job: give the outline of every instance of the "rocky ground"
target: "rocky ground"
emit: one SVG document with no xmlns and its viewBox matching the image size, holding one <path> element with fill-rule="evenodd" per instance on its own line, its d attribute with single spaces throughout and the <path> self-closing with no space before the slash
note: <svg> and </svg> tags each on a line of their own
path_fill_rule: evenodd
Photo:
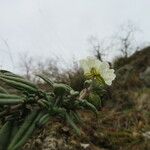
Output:
<svg viewBox="0 0 150 150">
<path fill-rule="evenodd" d="M 29 141 L 24 147 L 24 150 L 81 150 L 118 150 L 129 150 L 127 149 L 136 150 L 149 150 L 150 146 L 150 119 L 149 121 L 150 113 L 148 112 L 142 113 L 136 110 L 127 110 L 123 112 L 119 112 L 112 110 L 107 110 L 103 109 L 105 110 L 100 111 L 97 119 L 94 115 L 87 111 L 81 112 L 80 113 L 83 119 L 83 123 L 81 126 L 81 136 L 76 135 L 74 131 L 69 127 L 61 121 L 57 119 L 52 120 L 48 123 L 46 127 L 40 130 L 38 129 L 34 136 Z"/>
</svg>

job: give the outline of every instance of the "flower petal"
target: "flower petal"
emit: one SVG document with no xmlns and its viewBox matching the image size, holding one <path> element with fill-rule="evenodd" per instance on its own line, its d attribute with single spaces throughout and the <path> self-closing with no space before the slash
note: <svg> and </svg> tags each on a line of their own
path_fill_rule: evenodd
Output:
<svg viewBox="0 0 150 150">
<path fill-rule="evenodd" d="M 96 72 L 96 74 L 99 74 L 104 80 L 107 85 L 111 85 L 113 80 L 114 80 L 116 76 L 113 69 L 110 69 L 110 67 L 108 63 L 109 62 L 102 62 L 97 59 L 96 59 L 92 57 L 88 57 L 88 58 L 81 61 L 80 60 L 80 64 L 84 71 L 84 74 L 89 75 L 89 77 L 91 76 L 92 78 L 92 74 L 91 69 L 93 69 L 94 68 Z"/>
<path fill-rule="evenodd" d="M 84 73 L 89 73 L 90 71 L 90 69 L 88 65 L 87 60 L 80 60 L 80 65 L 81 67 L 84 71 Z"/>
</svg>

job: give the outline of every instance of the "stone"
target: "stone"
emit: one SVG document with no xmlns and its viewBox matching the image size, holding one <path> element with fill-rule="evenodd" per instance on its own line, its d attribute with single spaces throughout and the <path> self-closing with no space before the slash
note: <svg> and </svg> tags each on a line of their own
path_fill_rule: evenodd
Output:
<svg viewBox="0 0 150 150">
<path fill-rule="evenodd" d="M 148 66 L 145 71 L 140 74 L 140 79 L 144 81 L 145 85 L 148 87 L 150 87 L 150 66 Z"/>
</svg>

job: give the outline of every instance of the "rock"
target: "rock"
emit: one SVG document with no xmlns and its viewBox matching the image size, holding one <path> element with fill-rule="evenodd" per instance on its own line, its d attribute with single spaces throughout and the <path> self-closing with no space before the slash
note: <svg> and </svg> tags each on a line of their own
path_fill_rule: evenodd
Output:
<svg viewBox="0 0 150 150">
<path fill-rule="evenodd" d="M 46 137 L 46 138 L 43 142 L 43 144 L 42 149 L 45 150 L 51 149 L 52 150 L 56 150 L 57 146 L 57 140 L 55 138 L 51 137 Z"/>
<path fill-rule="evenodd" d="M 150 89 L 144 89 L 138 92 L 137 93 L 135 99 L 136 108 L 139 110 L 145 111 L 147 111 L 145 110 L 150 111 L 150 100 L 149 102 L 150 96 Z"/>
<path fill-rule="evenodd" d="M 90 145 L 91 144 L 85 143 L 80 143 L 80 144 L 83 149 L 87 149 Z"/>
<path fill-rule="evenodd" d="M 69 130 L 69 127 L 65 126 L 63 127 L 62 128 L 63 132 L 69 132 L 70 128 Z"/>
<path fill-rule="evenodd" d="M 41 145 L 42 143 L 41 138 L 40 140 L 39 138 L 35 140 L 35 144 L 37 145 Z"/>
<path fill-rule="evenodd" d="M 148 66 L 144 72 L 140 74 L 140 79 L 142 79 L 147 87 L 150 87 L 150 66 Z"/>
</svg>

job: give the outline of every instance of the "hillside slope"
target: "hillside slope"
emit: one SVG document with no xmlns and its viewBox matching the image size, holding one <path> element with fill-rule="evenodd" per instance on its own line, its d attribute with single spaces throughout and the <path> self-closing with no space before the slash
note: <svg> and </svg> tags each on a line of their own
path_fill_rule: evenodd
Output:
<svg viewBox="0 0 150 150">
<path fill-rule="evenodd" d="M 116 106 L 116 103 L 121 109 L 130 107 L 134 106 L 141 107 L 142 110 L 145 107 L 147 107 L 147 109 L 150 109 L 149 99 L 150 97 L 150 89 L 149 91 L 150 85 L 150 47 L 148 47 L 144 49 L 135 53 L 131 56 L 128 58 L 124 60 L 124 64 L 116 70 L 116 75 L 117 75 L 116 79 L 113 84 L 111 90 L 111 98 L 114 102 Z"/>
</svg>

